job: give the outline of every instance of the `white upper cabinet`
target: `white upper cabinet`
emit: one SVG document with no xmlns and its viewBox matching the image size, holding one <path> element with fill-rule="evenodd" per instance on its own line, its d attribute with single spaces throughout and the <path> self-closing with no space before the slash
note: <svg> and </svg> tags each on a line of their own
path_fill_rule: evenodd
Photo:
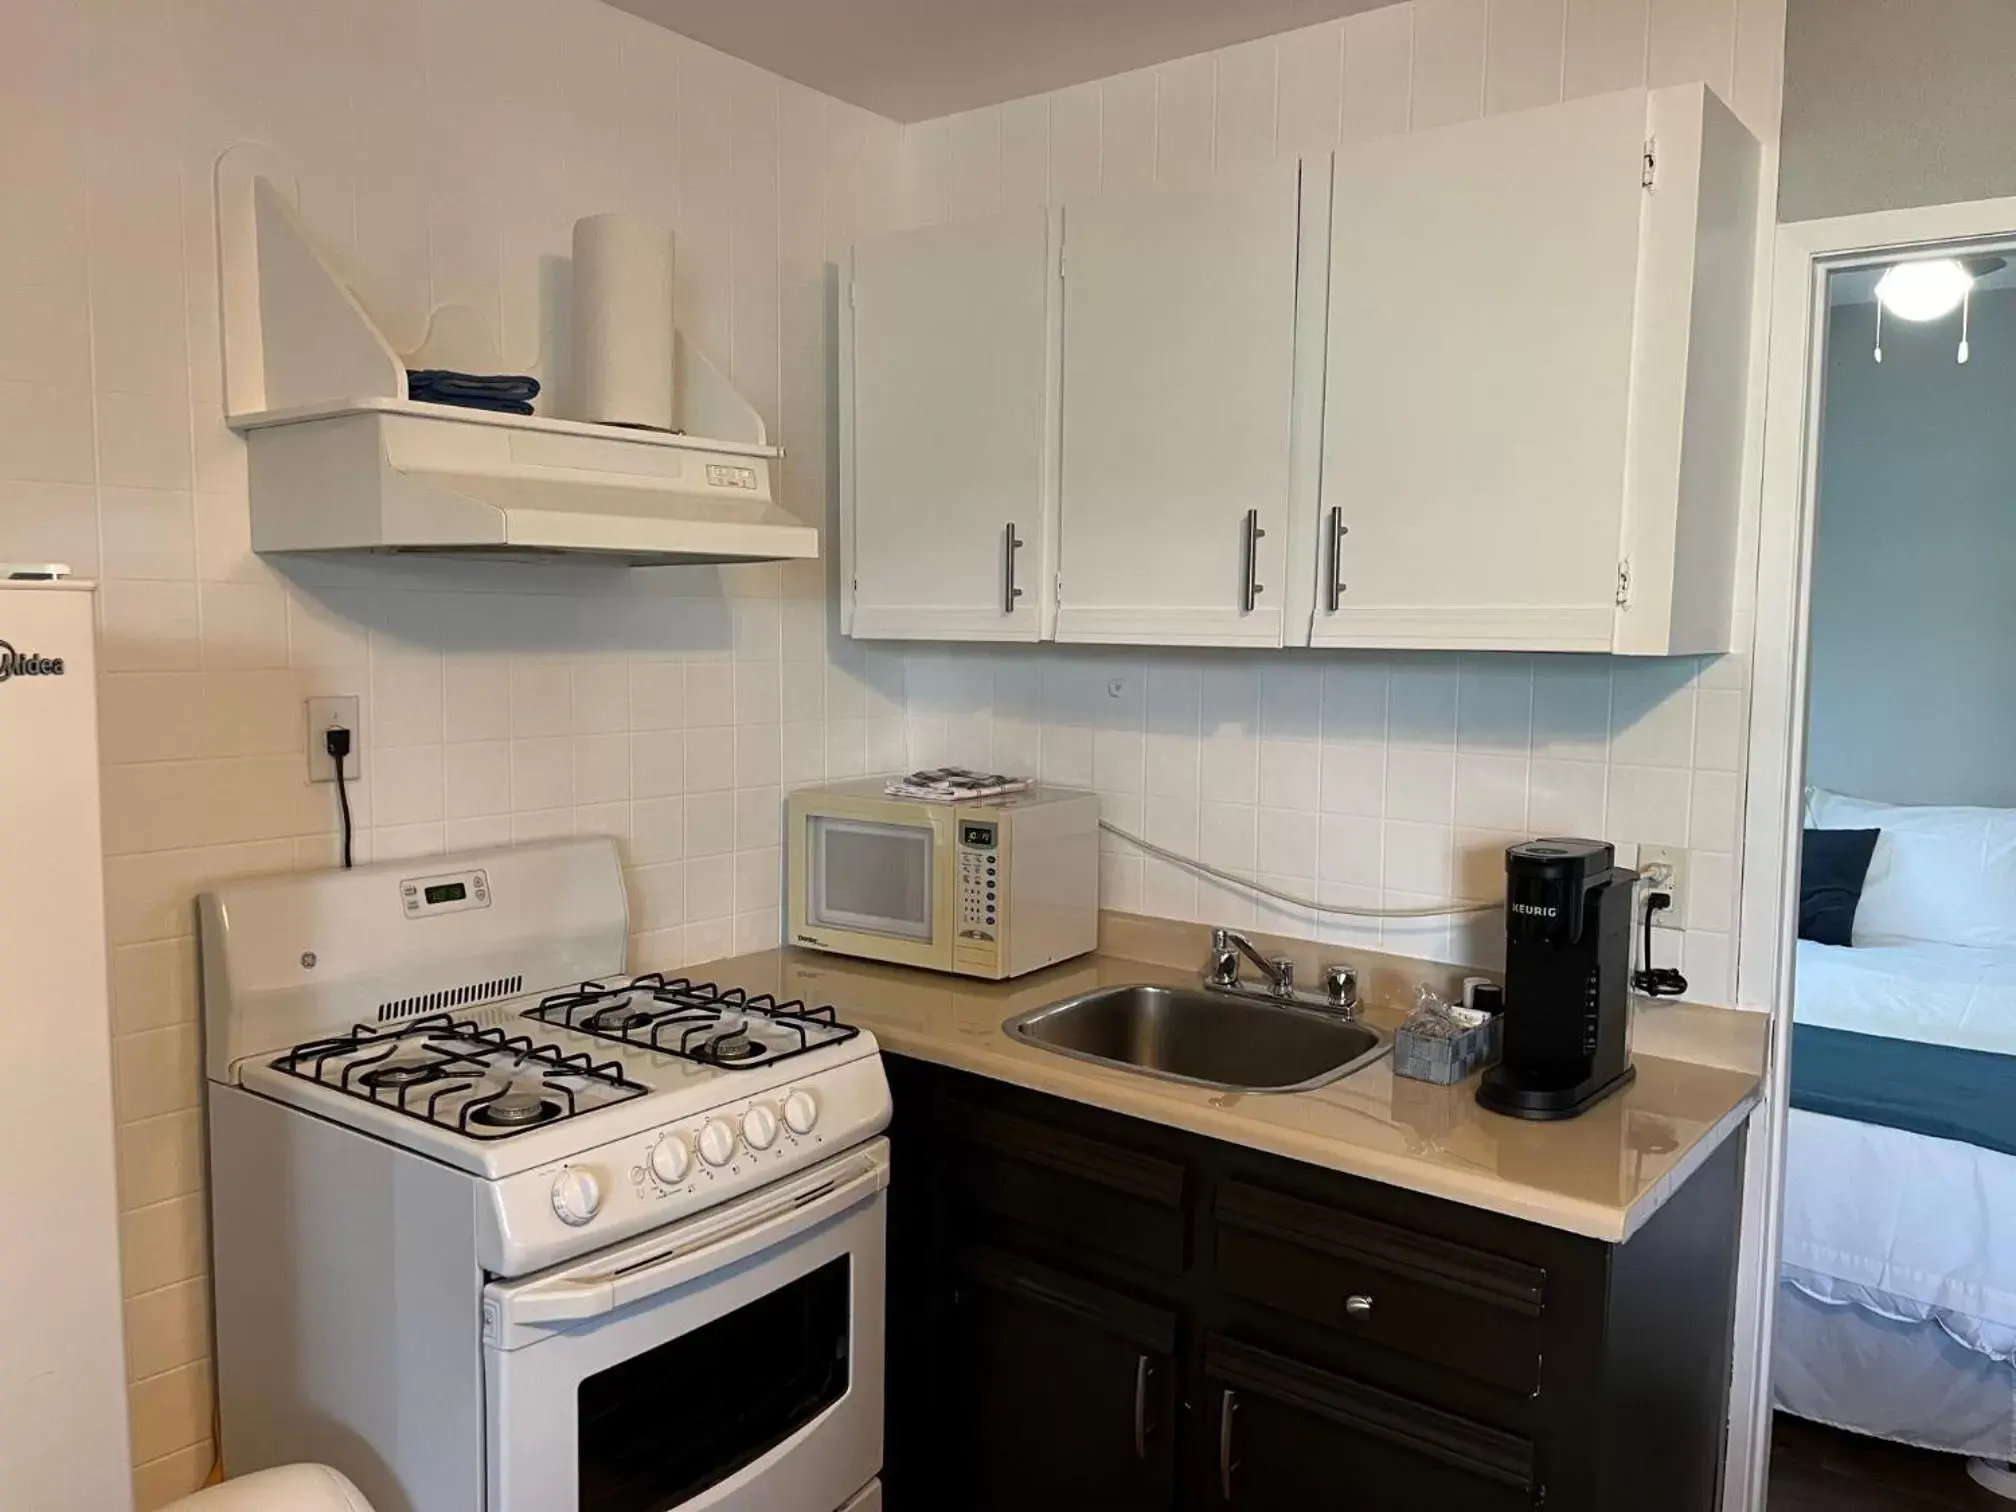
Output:
<svg viewBox="0 0 2016 1512">
<path fill-rule="evenodd" d="M 1105 196 L 1064 209 L 1060 564 L 1056 632 L 1058 640 L 1173 644 L 1279 646 L 1284 638 L 1289 523 L 1291 398 L 1294 375 L 1300 170 L 1292 163 L 1187 188 Z"/>
<path fill-rule="evenodd" d="M 1371 143 L 1339 152 L 1334 174 L 1321 490 L 1315 527 L 1298 534 L 1316 581 L 1312 645 L 1687 653 L 1728 649 L 1760 157 L 1757 143 L 1703 85 L 1614 94 Z"/>
<path fill-rule="evenodd" d="M 1761 148 L 1713 94 L 1698 84 L 1602 96 L 1359 144 L 1319 158 L 887 238 L 856 248 L 841 322 L 843 625 L 855 636 L 1212 645 L 1597 651 L 1660 656 L 1728 650 L 1743 465 Z"/>
<path fill-rule="evenodd" d="M 842 385 L 843 571 L 846 628 L 859 637 L 1031 641 L 1043 635 L 1047 596 L 1037 589 L 1054 567 L 1055 388 L 1051 356 L 1055 279 L 1050 217 L 1033 211 L 987 222 L 910 231 L 856 247 L 843 299 Z"/>
</svg>

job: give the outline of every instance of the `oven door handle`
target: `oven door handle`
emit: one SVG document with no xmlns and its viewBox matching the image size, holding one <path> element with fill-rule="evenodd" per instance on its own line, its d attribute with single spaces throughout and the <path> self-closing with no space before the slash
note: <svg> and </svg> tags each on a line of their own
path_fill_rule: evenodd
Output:
<svg viewBox="0 0 2016 1512">
<path fill-rule="evenodd" d="M 590 1272 L 564 1273 L 510 1288 L 494 1300 L 499 1304 L 494 1328 L 486 1316 L 486 1342 L 510 1349 L 551 1333 L 550 1325 L 590 1320 L 680 1285 L 708 1271 L 729 1265 L 806 1231 L 880 1191 L 889 1183 L 888 1160 L 866 1153 L 838 1171 L 825 1173 L 816 1181 L 791 1184 L 751 1204 L 700 1218 L 665 1242 L 624 1263 Z"/>
</svg>

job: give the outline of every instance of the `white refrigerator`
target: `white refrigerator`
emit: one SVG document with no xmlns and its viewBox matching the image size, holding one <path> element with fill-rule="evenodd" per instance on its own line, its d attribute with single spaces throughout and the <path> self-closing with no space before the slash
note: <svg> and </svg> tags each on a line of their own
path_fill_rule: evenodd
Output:
<svg viewBox="0 0 2016 1512">
<path fill-rule="evenodd" d="M 87 583 L 0 581 L 0 1064 L 8 1068 L 0 1109 L 0 1502 L 12 1512 L 124 1512 L 132 1506 L 129 1426 L 125 1384 L 100 805 L 93 592 Z"/>
</svg>

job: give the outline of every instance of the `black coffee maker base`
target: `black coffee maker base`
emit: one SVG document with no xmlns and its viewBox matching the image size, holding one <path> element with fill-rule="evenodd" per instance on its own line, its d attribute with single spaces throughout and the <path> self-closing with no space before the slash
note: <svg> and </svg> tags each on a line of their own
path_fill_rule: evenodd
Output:
<svg viewBox="0 0 2016 1512">
<path fill-rule="evenodd" d="M 1501 1064 L 1485 1070 L 1475 1096 L 1480 1107 L 1509 1116 L 1538 1121 L 1567 1119 L 1579 1116 L 1600 1101 L 1629 1084 L 1636 1077 L 1635 1065 L 1626 1065 L 1621 1072 L 1605 1080 L 1589 1079 L 1568 1087 L 1536 1085 Z"/>
</svg>

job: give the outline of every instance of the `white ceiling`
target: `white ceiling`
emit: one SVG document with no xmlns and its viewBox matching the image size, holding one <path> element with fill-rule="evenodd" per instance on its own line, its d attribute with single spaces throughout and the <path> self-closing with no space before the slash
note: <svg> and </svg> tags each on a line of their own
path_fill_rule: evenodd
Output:
<svg viewBox="0 0 2016 1512">
<path fill-rule="evenodd" d="M 923 120 L 1037 93 L 1376 8 L 1392 0 L 725 0 L 613 0 L 620 8 L 823 92 L 903 123 Z"/>
</svg>

